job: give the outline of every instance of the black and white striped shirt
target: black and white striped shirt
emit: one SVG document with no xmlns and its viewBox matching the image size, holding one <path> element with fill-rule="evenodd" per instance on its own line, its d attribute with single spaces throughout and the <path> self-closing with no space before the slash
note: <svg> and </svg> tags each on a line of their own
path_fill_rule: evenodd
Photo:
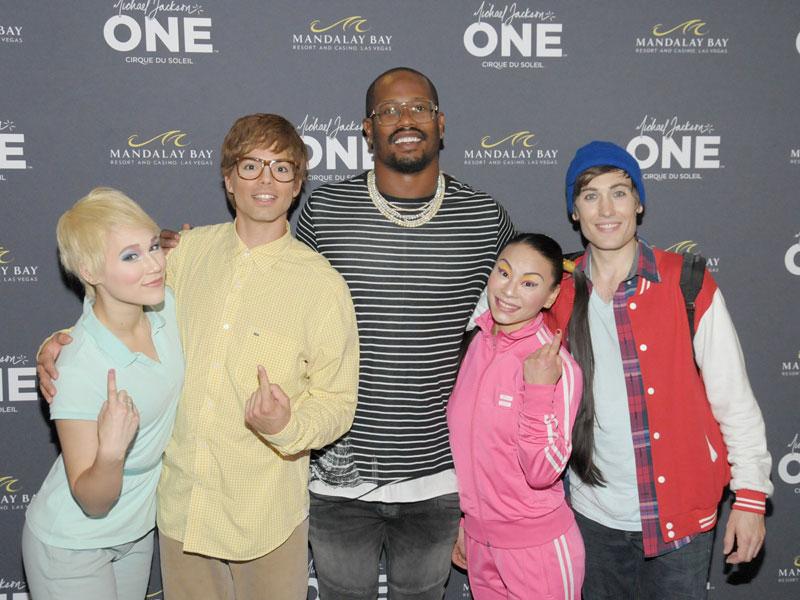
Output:
<svg viewBox="0 0 800 600">
<path fill-rule="evenodd" d="M 346 436 L 316 455 L 312 468 L 312 478 L 332 487 L 375 486 L 428 476 L 453 468 L 446 422 L 446 405 L 455 380 L 462 335 L 495 261 L 497 252 L 513 234 L 513 226 L 504 209 L 490 197 L 446 175 L 446 194 L 438 213 L 428 223 L 416 228 L 401 227 L 387 220 L 372 203 L 366 187 L 366 173 L 346 181 L 324 185 L 313 192 L 300 213 L 296 236 L 326 257 L 347 281 L 357 315 L 360 343 L 360 368 L 358 404 L 352 429 Z M 421 207 L 429 198 L 396 201 L 411 209 Z"/>
</svg>

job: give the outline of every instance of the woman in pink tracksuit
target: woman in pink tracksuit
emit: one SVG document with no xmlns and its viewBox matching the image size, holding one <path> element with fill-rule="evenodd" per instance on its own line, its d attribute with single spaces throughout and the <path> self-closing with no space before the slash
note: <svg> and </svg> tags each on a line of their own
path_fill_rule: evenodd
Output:
<svg viewBox="0 0 800 600">
<path fill-rule="evenodd" d="M 475 600 L 498 599 L 528 600 L 537 599 L 579 600 L 584 571 L 584 547 L 570 507 L 566 504 L 561 477 L 571 453 L 571 432 L 582 391 L 581 372 L 575 360 L 561 346 L 561 332 L 550 333 L 539 311 L 551 307 L 558 294 L 562 271 L 562 252 L 555 240 L 541 234 L 521 234 L 512 239 L 502 251 L 486 285 L 490 309 L 476 320 L 480 330 L 468 348 L 448 408 L 448 423 L 464 519 L 452 560 L 459 566 L 466 567 Z"/>
</svg>

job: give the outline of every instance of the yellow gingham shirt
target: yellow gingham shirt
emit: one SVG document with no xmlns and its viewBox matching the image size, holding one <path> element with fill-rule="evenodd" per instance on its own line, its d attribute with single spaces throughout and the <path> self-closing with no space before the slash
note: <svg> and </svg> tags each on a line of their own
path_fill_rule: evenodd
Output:
<svg viewBox="0 0 800 600">
<path fill-rule="evenodd" d="M 346 283 L 324 258 L 292 237 L 289 231 L 275 242 L 248 249 L 236 234 L 233 222 L 182 232 L 180 245 L 169 254 L 167 278 L 177 297 L 178 320 L 186 359 L 186 376 L 172 436 L 164 455 L 162 474 L 158 489 L 158 527 L 167 537 L 183 542 L 185 551 L 227 560 L 250 560 L 264 555 L 283 543 L 308 514 L 309 449 L 326 446 L 349 429 L 355 411 L 358 373 L 358 338 L 354 311 Z M 265 366 L 270 382 L 278 384 L 291 399 L 292 416 L 287 426 L 278 435 L 259 436 L 245 426 L 244 404 L 257 387 L 257 363 Z"/>
</svg>

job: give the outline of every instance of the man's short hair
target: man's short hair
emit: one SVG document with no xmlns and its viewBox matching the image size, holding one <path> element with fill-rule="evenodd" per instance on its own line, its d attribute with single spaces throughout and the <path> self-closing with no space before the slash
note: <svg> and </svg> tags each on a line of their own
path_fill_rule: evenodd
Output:
<svg viewBox="0 0 800 600">
<path fill-rule="evenodd" d="M 124 227 L 150 229 L 157 236 L 161 230 L 153 220 L 140 206 L 121 191 L 108 187 L 98 187 L 91 190 L 89 194 L 79 200 L 60 217 L 57 226 L 57 238 L 60 260 L 65 270 L 79 280 L 83 286 L 87 297 L 95 298 L 95 287 L 86 281 L 81 272 L 81 268 L 94 275 L 102 274 L 104 268 L 108 232 L 115 227 Z"/>
<path fill-rule="evenodd" d="M 226 135 L 221 148 L 221 172 L 223 177 L 230 175 L 238 159 L 257 148 L 267 149 L 277 153 L 286 151 L 289 157 L 297 166 L 297 175 L 301 180 L 305 180 L 307 165 L 307 152 L 306 147 L 293 125 L 283 117 L 276 114 L 258 113 L 241 117 L 236 120 Z"/>
<path fill-rule="evenodd" d="M 395 67 L 380 74 L 370 85 L 366 94 L 365 111 L 368 119 L 374 107 L 375 95 L 375 89 L 380 80 L 385 77 L 398 72 L 408 72 L 418 76 L 425 80 L 430 89 L 431 100 L 438 106 L 439 104 L 438 93 L 434 84 L 426 75 L 412 68 L 406 67 Z"/>
<path fill-rule="evenodd" d="M 625 170 L 616 166 L 609 165 L 590 167 L 580 173 L 575 180 L 574 187 L 574 191 L 572 196 L 573 202 L 579 195 L 582 190 L 595 178 L 606 173 L 619 172 L 623 174 L 627 179 L 631 180 L 631 187 L 632 193 L 636 200 L 640 201 L 639 192 L 629 173 Z"/>
</svg>

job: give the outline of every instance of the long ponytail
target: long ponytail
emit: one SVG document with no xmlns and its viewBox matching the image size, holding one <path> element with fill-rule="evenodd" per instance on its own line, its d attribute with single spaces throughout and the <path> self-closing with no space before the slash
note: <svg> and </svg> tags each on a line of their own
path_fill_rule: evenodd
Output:
<svg viewBox="0 0 800 600">
<path fill-rule="evenodd" d="M 594 368 L 594 357 L 590 332 L 588 311 L 590 294 L 586 275 L 582 270 L 576 269 L 573 274 L 575 290 L 574 304 L 568 328 L 571 353 L 582 369 L 583 377 L 583 395 L 573 427 L 572 435 L 573 443 L 570 466 L 582 481 L 590 485 L 605 486 L 605 480 L 600 470 L 593 462 L 595 414 L 593 390 Z"/>
</svg>

